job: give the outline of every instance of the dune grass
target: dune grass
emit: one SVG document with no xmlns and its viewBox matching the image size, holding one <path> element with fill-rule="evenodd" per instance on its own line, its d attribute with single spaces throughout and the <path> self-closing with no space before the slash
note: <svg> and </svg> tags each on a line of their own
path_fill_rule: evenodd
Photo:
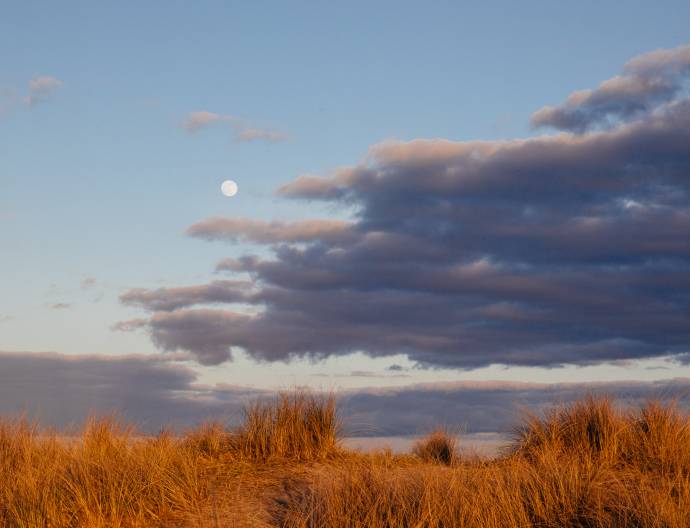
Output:
<svg viewBox="0 0 690 528">
<path fill-rule="evenodd" d="M 413 450 L 419 463 L 376 457 L 364 457 L 339 466 L 321 469 L 291 502 L 283 525 L 294 527 L 455 527 L 690 527 L 690 420 L 674 406 L 651 402 L 638 409 L 619 410 L 610 399 L 589 397 L 570 405 L 556 408 L 544 417 L 528 416 L 505 455 L 492 460 L 458 458 L 452 436 L 439 431 L 420 441 Z"/>
<path fill-rule="evenodd" d="M 340 424 L 337 418 L 335 398 L 331 395 L 319 397 L 305 392 L 296 391 L 289 393 L 280 393 L 273 401 L 259 401 L 246 409 L 244 422 L 239 428 L 235 437 L 235 448 L 239 456 L 261 461 L 273 458 L 286 458 L 303 461 L 326 458 L 338 452 Z"/>
<path fill-rule="evenodd" d="M 458 441 L 455 435 L 443 429 L 437 429 L 415 443 L 412 450 L 413 454 L 420 458 L 422 461 L 432 463 L 439 463 L 450 466 L 454 464 L 458 458 Z"/>
<path fill-rule="evenodd" d="M 455 436 L 439 430 L 420 440 L 409 455 L 395 455 L 384 451 L 366 454 L 347 451 L 339 445 L 339 423 L 334 398 L 293 391 L 248 407 L 243 424 L 230 430 L 212 422 L 180 436 L 165 432 L 155 437 L 140 437 L 128 426 L 113 419 L 90 420 L 78 437 L 66 438 L 23 420 L 0 422 L 0 527 L 221 527 L 418 527 L 690 527 L 690 419 L 674 406 L 651 402 L 637 409 L 622 409 L 606 398 L 586 398 L 571 405 L 556 408 L 543 416 L 527 416 L 504 454 L 491 460 L 462 455 Z"/>
<path fill-rule="evenodd" d="M 130 431 L 113 420 L 93 420 L 86 426 L 78 440 L 63 440 L 55 434 L 40 434 L 35 426 L 23 421 L 4 423 L 0 428 L 0 522 L 6 526 L 30 527 L 45 526 L 143 526 L 147 523 L 163 523 L 173 518 L 189 516 L 198 511 L 207 493 L 203 467 L 197 453 L 183 448 L 167 433 L 146 441 L 134 441 Z"/>
</svg>

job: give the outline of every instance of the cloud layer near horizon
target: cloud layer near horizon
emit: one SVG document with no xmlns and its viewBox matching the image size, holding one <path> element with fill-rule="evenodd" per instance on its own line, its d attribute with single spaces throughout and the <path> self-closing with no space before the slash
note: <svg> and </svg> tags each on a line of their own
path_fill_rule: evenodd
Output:
<svg viewBox="0 0 690 528">
<path fill-rule="evenodd" d="M 168 424 L 185 427 L 199 423 L 212 416 L 227 419 L 239 419 L 242 405 L 261 392 L 237 387 L 205 387 L 195 385 L 197 375 L 189 368 L 150 356 L 75 356 L 52 353 L 20 353 L 0 352 L 0 415 L 5 417 L 26 415 L 30 419 L 36 419 L 41 425 L 62 427 L 82 424 L 90 415 L 114 412 L 142 427 L 145 431 L 154 432 Z"/>
<path fill-rule="evenodd" d="M 688 353 L 690 328 L 690 101 L 677 89 L 647 112 L 615 112 L 617 121 L 609 128 L 582 134 L 567 133 L 506 141 L 458 141 L 441 140 L 388 141 L 372 147 L 363 163 L 338 169 L 328 176 L 301 176 L 277 191 L 285 199 L 316 200 L 356 210 L 350 222 L 325 219 L 279 223 L 243 218 L 209 218 L 189 227 L 189 235 L 207 240 L 267 244 L 274 257 L 247 256 L 218 262 L 217 270 L 249 274 L 250 279 L 154 290 L 135 289 L 125 293 L 121 301 L 153 312 L 145 326 L 161 350 L 190 352 L 203 364 L 216 364 L 231 359 L 231 347 L 241 347 L 258 360 L 283 360 L 298 356 L 324 357 L 361 350 L 373 356 L 404 353 L 421 365 L 472 368 L 496 364 L 543 366 L 595 363 Z M 629 62 L 625 70 L 630 77 L 679 79 L 688 67 L 688 47 L 645 54 Z M 627 94 L 607 91 L 609 101 L 624 105 Z M 203 305 L 227 303 L 225 309 Z"/>
<path fill-rule="evenodd" d="M 208 419 L 218 419 L 229 424 L 237 424 L 246 405 L 258 399 L 273 397 L 273 392 L 233 386 L 206 386 L 198 384 L 194 370 L 150 356 L 72 356 L 48 353 L 0 353 L 0 414 L 5 417 L 25 415 L 43 425 L 62 428 L 81 425 L 89 416 L 115 412 L 122 418 L 135 423 L 145 432 L 154 433 L 167 425 L 177 429 L 195 426 Z M 677 399 L 686 398 L 690 390 L 690 379 L 677 379 L 654 382 L 625 382 L 590 384 L 552 384 L 497 382 L 463 382 L 404 386 L 396 388 L 351 390 L 337 393 L 340 411 L 347 435 L 366 436 L 406 435 L 424 433 L 439 425 L 475 432 L 506 432 L 519 422 L 521 412 L 529 408 L 536 413 L 558 403 L 567 403 L 590 393 L 616 395 L 624 404 L 637 404 L 648 398 Z"/>
</svg>

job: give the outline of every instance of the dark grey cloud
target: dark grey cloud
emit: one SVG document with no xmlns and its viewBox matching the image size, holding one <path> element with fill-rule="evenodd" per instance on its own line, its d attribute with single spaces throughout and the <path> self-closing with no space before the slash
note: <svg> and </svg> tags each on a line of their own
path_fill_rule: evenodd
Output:
<svg viewBox="0 0 690 528">
<path fill-rule="evenodd" d="M 256 400 L 273 397 L 272 391 L 222 385 L 208 386 L 199 384 L 196 373 L 188 367 L 167 362 L 157 356 L 73 356 L 50 353 L 16 353 L 0 352 L 0 415 L 5 418 L 25 415 L 47 426 L 62 427 L 81 424 L 90 416 L 113 412 L 148 432 L 155 432 L 168 425 L 177 429 L 194 426 L 208 419 L 218 419 L 231 425 L 239 423 L 246 405 Z M 398 388 L 349 390 L 335 393 L 347 435 L 372 436 L 418 434 L 442 425 L 474 432 L 505 432 L 518 422 L 521 413 L 528 409 L 536 413 L 554 404 L 566 403 L 590 394 L 608 394 L 619 398 L 620 404 L 636 404 L 648 398 L 675 399 L 684 407 L 689 407 L 690 379 L 676 379 L 667 381 L 570 384 L 551 384 L 496 382 L 464 382 L 402 386 Z M 367 374 L 354 372 L 355 377 Z"/>
<path fill-rule="evenodd" d="M 621 406 L 637 406 L 652 398 L 667 402 L 676 401 L 681 408 L 690 409 L 690 379 L 676 379 L 653 382 L 631 382 L 583 383 L 549 384 L 497 382 L 465 382 L 432 384 L 383 389 L 359 390 L 341 395 L 339 400 L 349 434 L 365 436 L 378 436 L 422 434 L 441 426 L 472 433 L 481 432 L 509 432 L 518 425 L 526 412 L 539 413 L 560 404 L 567 404 L 589 395 L 610 396 Z"/>
<path fill-rule="evenodd" d="M 172 312 L 159 312 L 153 315 L 149 322 L 149 326 L 153 341 L 160 348 L 170 351 L 181 350 L 191 352 L 200 363 L 206 365 L 218 364 L 231 359 L 230 344 L 236 342 L 238 346 L 252 338 L 248 335 L 248 329 L 252 318 L 244 314 L 227 311 L 204 309 L 180 310 Z"/>
<path fill-rule="evenodd" d="M 196 374 L 189 368 L 169 363 L 157 357 L 143 356 L 73 356 L 50 353 L 16 353 L 0 352 L 0 413 L 3 417 L 26 415 L 44 425 L 61 427 L 80 424 L 91 415 L 114 412 L 136 423 L 145 430 L 153 432 L 167 425 L 178 427 L 190 427 L 212 417 L 233 421 L 240 419 L 243 405 L 261 395 L 260 391 L 235 387 L 209 387 L 196 384 Z"/>
<path fill-rule="evenodd" d="M 622 75 L 606 80 L 593 90 L 583 90 L 572 93 L 565 102 L 558 107 L 548 106 L 539 109 L 532 117 L 532 125 L 537 126 L 549 126 L 567 131 L 583 132 L 595 126 L 606 125 L 629 119 L 650 111 L 661 104 L 671 100 L 681 91 L 685 77 L 690 73 L 690 46 L 682 46 L 674 49 L 659 50 L 636 57 L 626 64 Z"/>
<path fill-rule="evenodd" d="M 359 351 L 375 356 L 403 353 L 421 365 L 473 368 L 495 364 L 541 366 L 596 363 L 690 353 L 690 151 L 690 99 L 678 99 L 632 122 L 584 135 L 563 134 L 507 141 L 454 141 L 440 140 L 389 141 L 372 147 L 364 161 L 324 177 L 303 176 L 279 188 L 279 196 L 292 199 L 317 200 L 354 211 L 351 221 L 271 222 L 233 218 L 211 218 L 191 226 L 188 234 L 209 240 L 254 242 L 267 245 L 273 256 L 247 256 L 219 261 L 216 271 L 249 274 L 252 280 L 152 290 L 130 290 L 121 300 L 152 312 L 146 327 L 161 350 L 189 352 L 207 365 L 230 360 L 232 347 L 241 347 L 256 359 L 272 361 L 304 356 L 318 358 Z M 630 71 L 654 71 L 652 54 L 629 63 Z M 663 72 L 679 68 L 677 50 L 661 58 Z M 196 305 L 226 303 L 214 309 Z"/>
</svg>

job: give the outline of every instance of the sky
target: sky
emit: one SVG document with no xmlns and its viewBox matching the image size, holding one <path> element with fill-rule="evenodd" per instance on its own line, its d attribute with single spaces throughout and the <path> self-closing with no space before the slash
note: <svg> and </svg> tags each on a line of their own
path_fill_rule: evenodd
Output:
<svg viewBox="0 0 690 528">
<path fill-rule="evenodd" d="M 431 416 L 442 421 L 463 420 L 476 432 L 506 429 L 509 412 L 489 421 L 478 402 L 512 409 L 515 403 L 542 405 L 590 387 L 637 399 L 647 394 L 683 394 L 690 378 L 690 33 L 690 5 L 686 2 L 515 2 L 349 2 L 338 5 L 312 2 L 59 2 L 0 2 L 0 384 L 2 413 L 28 412 L 54 424 L 74 423 L 91 410 L 117 409 L 154 428 L 171 421 L 187 424 L 234 409 L 253 397 L 297 385 L 339 391 L 365 430 L 397 435 L 420 431 Z M 219 191 L 228 178 L 237 182 L 240 192 L 230 199 Z M 434 415 L 431 402 L 437 402 L 451 414 Z"/>
</svg>

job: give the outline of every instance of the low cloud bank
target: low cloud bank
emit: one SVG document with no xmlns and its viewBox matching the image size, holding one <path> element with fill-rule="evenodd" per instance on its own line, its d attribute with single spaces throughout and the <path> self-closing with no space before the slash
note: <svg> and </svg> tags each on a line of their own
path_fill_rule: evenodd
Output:
<svg viewBox="0 0 690 528">
<path fill-rule="evenodd" d="M 115 413 L 137 424 L 145 431 L 154 432 L 169 424 L 179 427 L 193 426 L 211 417 L 237 421 L 241 414 L 242 406 L 250 399 L 259 395 L 260 391 L 236 387 L 204 387 L 196 384 L 196 375 L 192 369 L 149 356 L 76 356 L 48 353 L 18 353 L 0 352 L 0 415 L 7 417 L 26 416 L 48 426 L 64 427 L 83 423 L 90 415 Z"/>
<path fill-rule="evenodd" d="M 253 400 L 272 396 L 273 392 L 234 386 L 207 386 L 199 384 L 195 373 L 191 368 L 164 361 L 161 357 L 141 356 L 107 357 L 99 356 L 73 356 L 43 353 L 0 353 L 0 415 L 5 417 L 25 414 L 43 424 L 61 427 L 81 424 L 89 415 L 115 412 L 127 420 L 135 422 L 145 431 L 154 433 L 168 424 L 178 429 L 193 426 L 212 417 L 234 425 L 241 419 L 243 407 Z M 464 382 L 403 386 L 397 388 L 350 390 L 337 393 L 341 414 L 344 418 L 346 435 L 357 436 L 411 435 L 425 432 L 438 425 L 459 427 L 469 432 L 505 432 L 518 422 L 521 411 L 528 408 L 537 412 L 550 405 L 572 401 L 590 393 L 615 395 L 622 403 L 635 404 L 648 398 L 677 399 L 686 406 L 690 392 L 690 379 L 676 379 L 667 381 L 566 384 L 548 384 L 493 382 Z"/>
<path fill-rule="evenodd" d="M 357 391 L 341 398 L 349 429 L 357 436 L 387 436 L 419 434 L 429 432 L 440 425 L 468 433 L 496 432 L 507 433 L 520 423 L 526 411 L 540 413 L 558 404 L 566 404 L 590 395 L 611 396 L 621 405 L 638 405 L 650 399 L 658 399 L 669 402 L 676 400 L 685 409 L 690 408 L 690 379 L 681 378 L 670 380 L 647 382 L 564 383 L 555 384 L 498 382 L 465 382 L 430 384 L 403 387 L 396 389 L 377 389 Z"/>
</svg>

